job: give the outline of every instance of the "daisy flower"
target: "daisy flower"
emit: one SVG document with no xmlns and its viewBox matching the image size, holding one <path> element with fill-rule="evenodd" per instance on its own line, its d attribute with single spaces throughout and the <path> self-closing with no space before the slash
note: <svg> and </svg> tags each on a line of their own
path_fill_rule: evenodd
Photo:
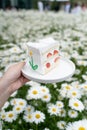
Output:
<svg viewBox="0 0 87 130">
<path fill-rule="evenodd" d="M 26 113 L 28 114 L 24 114 L 23 119 L 27 122 L 28 122 L 32 123 L 34 119 L 33 120 L 33 115 L 32 114 L 34 113 Z"/>
<path fill-rule="evenodd" d="M 58 95 L 58 100 L 61 101 L 64 99 L 61 95 Z M 59 91 L 59 90 L 58 89 L 58 91 Z"/>
<path fill-rule="evenodd" d="M 53 83 L 55 89 L 56 87 L 57 89 L 57 84 L 55 83 Z"/>
<path fill-rule="evenodd" d="M 84 104 L 86 111 L 87 109 L 87 99 L 84 99 Z"/>
<path fill-rule="evenodd" d="M 45 128 L 44 130 L 51 130 L 49 128 Z"/>
<path fill-rule="evenodd" d="M 67 127 L 66 125 L 66 130 L 76 130 L 74 129 L 73 128 L 73 123 L 68 123 Z M 79 129 L 78 128 L 78 130 L 79 130 Z M 84 129 L 83 128 L 83 130 L 84 130 Z"/>
<path fill-rule="evenodd" d="M 11 100 L 11 105 L 16 106 L 14 105 L 18 105 L 22 107 L 26 107 L 26 103 L 27 104 L 26 100 L 19 98 L 15 98 Z"/>
<path fill-rule="evenodd" d="M 11 97 L 15 97 L 16 96 L 18 91 L 15 91 L 12 95 L 11 93 Z"/>
<path fill-rule="evenodd" d="M 17 105 L 17 103 L 18 99 L 16 98 L 12 99 L 11 99 L 10 103 L 12 103 L 10 104 L 14 106 Z"/>
<path fill-rule="evenodd" d="M 19 60 L 20 60 L 18 56 L 16 55 L 12 56 L 14 55 L 10 56 L 10 58 L 9 62 L 14 62 L 15 60 L 15 62 Z"/>
<path fill-rule="evenodd" d="M 36 87 L 40 86 L 40 83 L 39 83 L 32 81 L 27 82 L 26 84 L 31 86 L 33 87 L 37 86 Z"/>
<path fill-rule="evenodd" d="M 4 107 L 3 105 L 2 110 L 7 108 L 9 106 L 9 102 L 7 102 L 9 101 L 5 102 Z"/>
<path fill-rule="evenodd" d="M 84 106 L 82 102 L 80 100 L 76 99 L 70 99 L 69 101 L 69 105 L 71 108 L 81 112 L 82 111 L 84 110 Z"/>
<path fill-rule="evenodd" d="M 14 105 L 13 112 L 14 110 L 16 114 L 22 113 L 24 111 L 24 107 L 23 107 L 20 105 L 16 105 L 15 107 Z"/>
<path fill-rule="evenodd" d="M 79 87 L 79 82 L 78 81 L 74 81 L 70 84 L 75 88 L 79 88 L 80 86 Z"/>
<path fill-rule="evenodd" d="M 20 119 L 19 118 L 18 124 L 22 124 L 22 120 Z"/>
<path fill-rule="evenodd" d="M 22 99 L 18 99 L 17 101 L 17 105 L 21 106 L 22 107 L 26 107 L 27 103 L 26 100 Z"/>
<path fill-rule="evenodd" d="M 61 130 L 65 130 L 66 124 L 66 122 L 64 121 L 61 121 L 57 122 L 57 127 Z"/>
<path fill-rule="evenodd" d="M 62 84 L 62 86 L 60 90 L 60 95 L 63 97 L 67 97 L 67 93 L 72 89 L 72 86 L 67 84 Z"/>
<path fill-rule="evenodd" d="M 30 113 L 34 112 L 34 107 L 30 105 L 27 105 L 25 108 L 25 113 Z"/>
<path fill-rule="evenodd" d="M 56 104 L 58 107 L 59 108 L 63 108 L 64 106 L 63 102 L 61 101 L 57 101 Z"/>
<path fill-rule="evenodd" d="M 10 122 L 12 122 L 16 120 L 17 118 L 17 116 L 15 112 L 13 111 L 8 111 L 10 112 L 6 112 L 6 116 L 5 121 Z"/>
<path fill-rule="evenodd" d="M 10 49 L 9 50 L 10 53 L 17 53 L 17 54 L 22 52 L 20 48 L 17 46 L 15 46 Z"/>
<path fill-rule="evenodd" d="M 33 114 L 33 122 L 35 122 L 37 124 L 41 122 L 44 122 L 45 118 L 45 114 L 39 111 L 35 111 Z"/>
<path fill-rule="evenodd" d="M 79 74 L 78 75 L 80 74 L 80 70 L 78 69 L 76 69 L 75 74 Z"/>
<path fill-rule="evenodd" d="M 59 113 L 58 115 L 61 117 L 65 117 L 66 116 L 66 112 L 65 109 L 61 109 L 60 108 Z"/>
<path fill-rule="evenodd" d="M 28 90 L 28 95 L 29 95 L 31 99 L 40 99 L 41 97 L 41 91 L 40 87 L 31 87 L 29 91 Z"/>
<path fill-rule="evenodd" d="M 67 91 L 70 91 L 72 88 L 72 86 L 67 84 L 62 84 L 62 88 L 60 89 L 63 89 Z"/>
<path fill-rule="evenodd" d="M 78 60 L 77 64 L 80 66 L 81 65 L 86 66 L 87 65 L 87 61 L 83 60 Z"/>
<path fill-rule="evenodd" d="M 49 105 L 48 108 L 48 113 L 50 113 L 50 115 L 58 115 L 59 111 L 58 107 L 56 106 L 58 105 L 51 104 L 53 105 Z"/>
<path fill-rule="evenodd" d="M 1 111 L 0 114 L 0 118 L 3 120 L 5 120 L 6 116 L 6 112 L 5 111 Z"/>
<path fill-rule="evenodd" d="M 86 91 L 87 93 L 87 83 L 83 84 L 82 83 L 81 87 L 85 93 Z"/>
<path fill-rule="evenodd" d="M 49 89 L 45 86 L 41 86 L 41 89 L 42 95 L 48 94 L 49 93 Z"/>
<path fill-rule="evenodd" d="M 27 94 L 26 97 L 27 100 L 31 100 L 32 98 L 32 96 L 31 98 L 29 94 Z"/>
<path fill-rule="evenodd" d="M 81 91 L 78 89 L 74 88 L 72 89 L 67 93 L 67 97 L 70 98 L 76 98 L 80 99 L 82 95 L 82 91 Z"/>
<path fill-rule="evenodd" d="M 61 97 L 66 98 L 67 97 L 67 93 L 65 89 L 61 89 L 59 90 Z"/>
<path fill-rule="evenodd" d="M 51 96 L 48 92 L 47 94 L 44 94 L 41 99 L 42 101 L 49 102 L 51 100 Z"/>
<path fill-rule="evenodd" d="M 69 117 L 72 118 L 76 118 L 78 116 L 78 112 L 74 110 L 69 110 L 68 113 Z"/>
<path fill-rule="evenodd" d="M 2 130 L 2 121 L 0 121 L 0 130 Z"/>
<path fill-rule="evenodd" d="M 82 75 L 82 77 L 86 82 L 87 80 L 87 75 Z"/>
<path fill-rule="evenodd" d="M 66 130 L 87 130 L 87 120 L 85 119 L 83 120 L 77 121 L 73 123 L 69 123 L 69 124 L 66 128 Z"/>
</svg>

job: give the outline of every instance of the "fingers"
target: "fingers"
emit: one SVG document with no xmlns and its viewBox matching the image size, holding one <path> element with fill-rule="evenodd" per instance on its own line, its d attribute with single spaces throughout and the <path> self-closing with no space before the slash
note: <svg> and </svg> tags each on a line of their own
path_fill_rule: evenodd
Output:
<svg viewBox="0 0 87 130">
<path fill-rule="evenodd" d="M 25 64 L 25 62 L 18 62 L 20 63 L 16 63 L 12 65 L 11 65 L 5 73 L 3 77 L 4 77 L 4 79 L 7 84 L 11 84 L 12 83 L 17 81 L 15 80 L 19 80 L 17 79 L 21 77 L 21 71 L 23 67 Z"/>
<path fill-rule="evenodd" d="M 21 71 L 23 67 L 25 64 L 25 62 L 20 62 L 18 63 L 17 63 L 11 66 L 8 70 L 9 72 L 13 72 L 14 75 L 16 75 L 17 79 L 20 75 L 21 77 Z M 14 76 L 14 78 L 15 78 L 15 77 Z"/>
<path fill-rule="evenodd" d="M 15 86 L 18 87 L 16 86 L 22 87 L 22 85 L 26 84 L 24 83 L 31 81 L 25 77 L 21 75 L 21 76 L 16 82 L 17 85 Z"/>
<path fill-rule="evenodd" d="M 25 64 L 25 62 L 24 61 L 22 62 L 17 63 L 17 64 L 21 69 Z"/>
<path fill-rule="evenodd" d="M 23 85 L 31 80 L 24 78 L 22 84 Z"/>
<path fill-rule="evenodd" d="M 14 69 L 21 70 L 25 64 L 24 60 L 23 62 L 20 62 L 13 65 L 14 66 L 11 66 L 16 68 Z"/>
</svg>

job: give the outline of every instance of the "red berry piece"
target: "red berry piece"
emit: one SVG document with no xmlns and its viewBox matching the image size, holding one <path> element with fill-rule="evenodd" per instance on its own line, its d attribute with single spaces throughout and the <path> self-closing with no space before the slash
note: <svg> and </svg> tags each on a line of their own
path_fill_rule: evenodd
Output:
<svg viewBox="0 0 87 130">
<path fill-rule="evenodd" d="M 47 59 L 48 58 L 52 56 L 52 53 L 48 53 L 47 55 Z"/>
<path fill-rule="evenodd" d="M 58 54 L 58 50 L 54 50 L 53 55 L 54 55 Z"/>
<path fill-rule="evenodd" d="M 51 64 L 50 66 L 50 63 L 47 63 L 46 66 L 48 68 L 50 68 Z"/>
</svg>

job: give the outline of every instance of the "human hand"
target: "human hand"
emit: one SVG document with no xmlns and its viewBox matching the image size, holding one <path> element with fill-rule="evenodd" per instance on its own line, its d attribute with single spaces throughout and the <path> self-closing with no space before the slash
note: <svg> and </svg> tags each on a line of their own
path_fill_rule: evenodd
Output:
<svg viewBox="0 0 87 130">
<path fill-rule="evenodd" d="M 18 89 L 24 84 L 28 81 L 29 81 L 29 80 L 25 78 L 22 74 L 21 70 L 25 64 L 25 62 L 22 62 L 15 64 L 9 67 L 5 73 L 2 79 L 4 83 L 4 88 L 5 86 L 9 87 L 10 94 L 11 93 L 12 93 Z"/>
<path fill-rule="evenodd" d="M 22 74 L 21 70 L 25 64 L 25 62 L 22 62 L 15 64 L 9 67 L 8 69 L 0 80 L 0 108 L 1 108 L 10 96 L 11 94 L 17 90 L 24 84 L 29 81 L 29 80 L 25 78 Z"/>
</svg>

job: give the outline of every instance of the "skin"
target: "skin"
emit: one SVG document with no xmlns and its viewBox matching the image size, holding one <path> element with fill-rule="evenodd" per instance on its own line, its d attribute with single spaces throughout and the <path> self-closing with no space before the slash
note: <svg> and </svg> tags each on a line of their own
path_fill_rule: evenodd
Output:
<svg viewBox="0 0 87 130">
<path fill-rule="evenodd" d="M 21 70 L 25 64 L 25 62 L 22 62 L 15 64 L 8 68 L 8 69 L 3 76 L 3 77 L 0 78 L 0 110 L 4 104 L 8 99 L 12 93 L 19 89 L 21 87 L 27 82 L 30 81 L 24 77 L 21 72 Z"/>
</svg>

